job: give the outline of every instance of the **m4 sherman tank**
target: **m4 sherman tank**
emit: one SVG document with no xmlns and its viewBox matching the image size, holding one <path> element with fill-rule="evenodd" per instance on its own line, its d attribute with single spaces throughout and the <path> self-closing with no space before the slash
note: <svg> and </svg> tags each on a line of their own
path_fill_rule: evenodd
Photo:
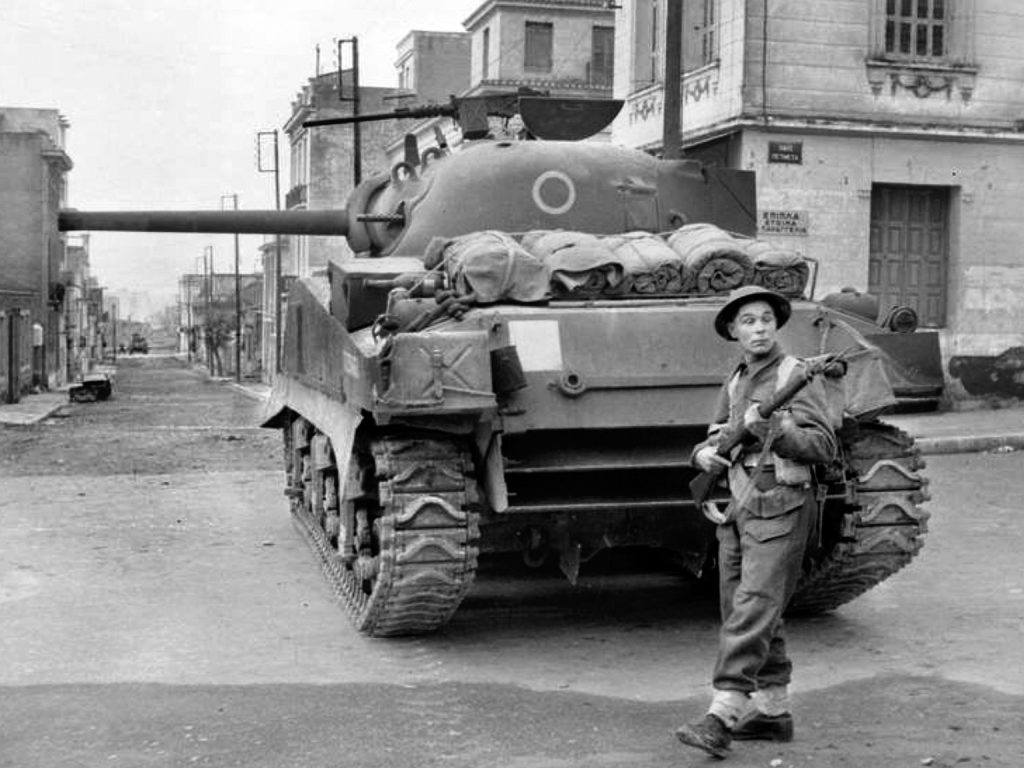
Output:
<svg viewBox="0 0 1024 768">
<path fill-rule="evenodd" d="M 585 562 L 606 548 L 643 546 L 667 551 L 695 575 L 713 565 L 714 531 L 689 494 L 691 448 L 702 439 L 717 390 L 736 362 L 737 350 L 712 333 L 712 321 L 730 288 L 755 281 L 790 295 L 794 313 L 780 335 L 789 352 L 806 357 L 843 353 L 847 375 L 829 383 L 842 456 L 821 474 L 826 486 L 820 540 L 809 554 L 792 609 L 823 612 L 847 602 L 906 565 L 918 553 L 926 527 L 924 465 L 909 436 L 878 418 L 895 401 L 886 371 L 900 368 L 842 310 L 806 299 L 813 266 L 756 239 L 754 175 L 592 142 L 480 140 L 451 153 L 433 151 L 359 184 L 344 211 L 185 213 L 64 213 L 61 228 L 344 234 L 358 257 L 329 263 L 326 273 L 298 280 L 288 293 L 281 362 L 264 424 L 283 434 L 285 491 L 293 514 L 358 630 L 373 636 L 420 634 L 445 625 L 470 589 L 481 557 L 518 552 L 528 567 L 554 559 L 574 582 Z"/>
</svg>

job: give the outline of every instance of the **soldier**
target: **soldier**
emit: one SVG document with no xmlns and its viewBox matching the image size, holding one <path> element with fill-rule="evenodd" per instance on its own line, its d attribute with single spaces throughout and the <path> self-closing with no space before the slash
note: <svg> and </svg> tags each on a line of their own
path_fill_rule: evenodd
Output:
<svg viewBox="0 0 1024 768">
<path fill-rule="evenodd" d="M 788 692 L 792 666 L 786 652 L 782 615 L 800 577 L 805 551 L 818 523 L 819 513 L 812 465 L 831 462 L 838 444 L 830 423 L 824 387 L 817 378 L 767 420 L 760 417 L 756 407 L 784 384 L 803 363 L 786 354 L 775 337 L 792 313 L 789 301 L 781 295 L 754 285 L 734 290 L 713 323 L 719 336 L 738 342 L 744 358 L 723 385 L 706 440 L 694 449 L 692 463 L 704 471 L 714 471 L 717 464 L 728 468 L 731 501 L 722 514 L 713 505 L 704 512 L 717 523 L 722 627 L 713 675 L 713 698 L 706 715 L 699 721 L 681 726 L 675 733 L 680 741 L 719 758 L 725 757 L 732 739 L 793 740 L 793 725 Z M 745 428 L 752 435 L 727 459 L 717 454 L 718 439 L 725 432 Z"/>
</svg>

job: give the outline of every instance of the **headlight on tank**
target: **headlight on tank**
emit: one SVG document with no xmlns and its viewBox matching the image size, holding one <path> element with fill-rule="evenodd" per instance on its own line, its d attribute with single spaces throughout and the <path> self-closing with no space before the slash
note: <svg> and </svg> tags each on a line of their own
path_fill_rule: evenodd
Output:
<svg viewBox="0 0 1024 768">
<path fill-rule="evenodd" d="M 896 333 L 913 333 L 918 327 L 918 317 L 916 311 L 909 307 L 894 307 L 889 312 L 882 324 L 885 327 Z"/>
</svg>

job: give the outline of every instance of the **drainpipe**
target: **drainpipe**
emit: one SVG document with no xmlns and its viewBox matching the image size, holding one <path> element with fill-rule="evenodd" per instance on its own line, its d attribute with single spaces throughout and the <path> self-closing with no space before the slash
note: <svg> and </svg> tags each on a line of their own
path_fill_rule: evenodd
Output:
<svg viewBox="0 0 1024 768">
<path fill-rule="evenodd" d="M 664 82 L 662 155 L 664 159 L 678 159 L 681 155 L 681 132 L 682 126 L 681 111 L 682 107 L 681 96 L 682 0 L 668 0 L 665 39 L 665 73 Z"/>
<path fill-rule="evenodd" d="M 761 78 L 762 101 L 761 108 L 761 112 L 762 122 L 767 126 L 768 118 L 767 91 L 767 60 L 768 38 L 767 28 L 768 22 L 768 0 L 763 0 L 762 27 Z"/>
</svg>

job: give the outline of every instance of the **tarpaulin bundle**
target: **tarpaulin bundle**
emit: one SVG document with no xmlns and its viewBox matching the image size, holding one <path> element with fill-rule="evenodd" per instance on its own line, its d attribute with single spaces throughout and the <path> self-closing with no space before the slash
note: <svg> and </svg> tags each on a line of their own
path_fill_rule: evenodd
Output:
<svg viewBox="0 0 1024 768">
<path fill-rule="evenodd" d="M 605 293 L 615 293 L 622 290 L 625 272 L 623 263 L 597 236 L 580 232 L 560 230 L 536 230 L 524 234 L 521 246 L 544 264 L 549 271 L 551 292 L 557 296 L 593 296 Z"/>
<path fill-rule="evenodd" d="M 631 292 L 643 294 L 666 293 L 682 293 L 691 289 L 684 282 L 682 276 L 682 259 L 661 237 L 648 232 L 638 231 L 617 235 L 604 236 L 601 240 L 623 264 L 625 269 L 625 284 Z"/>
<path fill-rule="evenodd" d="M 441 247 L 440 258 L 444 263 L 456 295 L 473 296 L 476 303 L 487 304 L 501 301 L 536 302 L 549 298 L 550 271 L 546 265 L 508 234 L 496 231 L 479 231 L 446 241 Z"/>
<path fill-rule="evenodd" d="M 683 280 L 696 292 L 704 294 L 711 293 L 724 293 L 751 282 L 753 278 L 753 264 L 740 241 L 721 228 L 707 223 L 686 224 L 668 235 L 667 242 L 683 260 Z"/>
<path fill-rule="evenodd" d="M 752 261 L 754 269 L 753 283 L 791 297 L 802 296 L 809 280 L 810 269 L 808 263 L 795 251 L 783 248 L 762 240 L 752 240 L 742 242 L 746 252 Z"/>
</svg>

